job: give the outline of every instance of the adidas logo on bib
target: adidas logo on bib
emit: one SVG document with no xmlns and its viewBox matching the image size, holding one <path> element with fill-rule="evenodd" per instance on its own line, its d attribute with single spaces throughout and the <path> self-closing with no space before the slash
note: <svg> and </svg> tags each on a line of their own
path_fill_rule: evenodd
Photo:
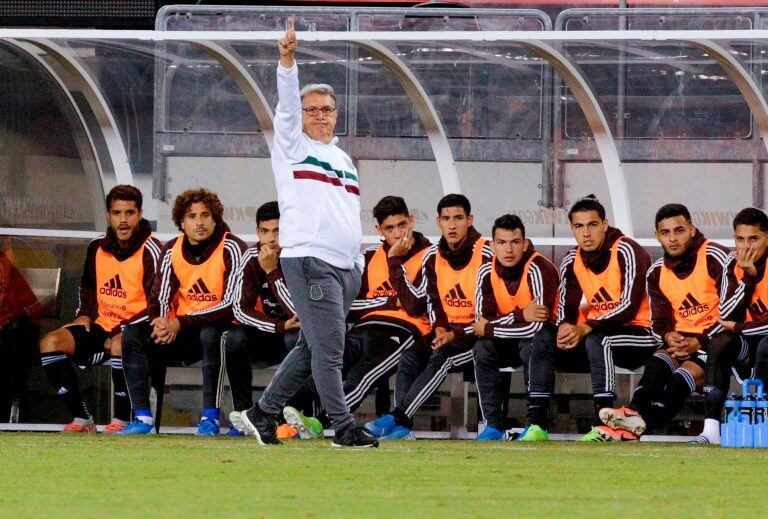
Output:
<svg viewBox="0 0 768 519">
<path fill-rule="evenodd" d="M 103 295 L 107 295 L 115 297 L 123 298 L 127 298 L 127 293 L 123 289 L 119 273 L 107 282 L 99 289 L 99 293 Z"/>
<path fill-rule="evenodd" d="M 468 308 L 473 307 L 473 302 L 468 299 L 462 289 L 458 282 L 449 292 L 445 297 L 444 300 L 445 305 L 449 307 L 455 307 Z"/>
<path fill-rule="evenodd" d="M 196 301 L 200 302 L 209 301 L 217 301 L 218 297 L 215 295 L 210 293 L 210 291 L 202 279 L 203 278 L 199 278 L 197 282 L 187 291 L 186 298 L 191 301 Z"/>
<path fill-rule="evenodd" d="M 689 292 L 686 296 L 681 305 L 678 309 L 678 311 L 682 317 L 687 317 L 701 313 L 708 312 L 710 309 L 709 305 L 699 303 L 697 299 Z"/>
<path fill-rule="evenodd" d="M 611 310 L 617 307 L 621 303 L 613 300 L 613 299 L 604 287 L 600 287 L 600 288 L 593 296 L 590 302 L 592 309 L 596 311 L 602 311 Z"/>
</svg>

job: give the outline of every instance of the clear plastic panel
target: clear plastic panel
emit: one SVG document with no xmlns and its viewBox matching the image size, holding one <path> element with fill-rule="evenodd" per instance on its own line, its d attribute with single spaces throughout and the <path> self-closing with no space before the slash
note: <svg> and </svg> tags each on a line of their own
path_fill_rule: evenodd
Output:
<svg viewBox="0 0 768 519">
<path fill-rule="evenodd" d="M 0 48 L 0 98 L 4 100 L 0 116 L 0 227 L 9 227 L 90 230 L 95 229 L 95 219 L 103 213 L 103 200 L 100 200 L 101 186 L 97 164 L 82 115 L 73 104 L 68 91 L 54 79 L 42 64 L 18 46 L 4 43 Z"/>
<path fill-rule="evenodd" d="M 617 138 L 702 139 L 731 139 L 748 138 L 751 133 L 750 113 L 737 88 L 724 74 L 722 68 L 703 51 L 685 43 L 632 43 L 624 45 L 567 43 L 564 48 L 590 79 L 610 120 L 611 130 Z M 634 30 L 695 30 L 752 29 L 751 17 L 733 13 L 716 13 L 684 15 L 662 14 L 601 14 L 593 12 L 582 14 L 573 9 L 560 20 L 564 29 L 570 31 L 616 30 L 622 27 Z M 565 135 L 573 140 L 587 137 L 589 132 L 583 114 L 565 88 Z M 749 45 L 743 48 L 749 54 Z"/>
<path fill-rule="evenodd" d="M 520 47 L 453 44 L 415 43 L 388 46 L 416 76 L 426 91 L 439 114 L 448 138 L 475 139 L 540 139 L 542 134 L 543 89 L 546 67 L 542 61 Z M 358 73 L 358 110 L 357 135 L 415 137 L 423 135 L 411 100 L 405 96 L 393 75 L 382 69 L 380 74 Z M 377 67 L 374 58 L 364 51 L 360 51 L 360 62 L 377 73 Z"/>
</svg>

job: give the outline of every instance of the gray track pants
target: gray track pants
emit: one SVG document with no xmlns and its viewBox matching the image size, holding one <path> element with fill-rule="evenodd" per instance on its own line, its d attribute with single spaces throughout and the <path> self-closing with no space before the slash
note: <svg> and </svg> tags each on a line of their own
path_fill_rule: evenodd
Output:
<svg viewBox="0 0 768 519">
<path fill-rule="evenodd" d="M 280 413 L 288 400 L 312 375 L 322 406 L 326 411 L 334 429 L 338 431 L 354 424 L 354 418 L 349 411 L 344 395 L 342 379 L 342 369 L 346 330 L 346 315 L 359 290 L 361 282 L 361 271 L 357 268 L 346 270 L 335 267 L 317 258 L 304 257 L 300 258 L 281 258 L 280 262 L 301 326 L 301 332 L 297 344 L 286 357 L 259 401 L 259 406 L 263 411 L 274 414 Z"/>
</svg>

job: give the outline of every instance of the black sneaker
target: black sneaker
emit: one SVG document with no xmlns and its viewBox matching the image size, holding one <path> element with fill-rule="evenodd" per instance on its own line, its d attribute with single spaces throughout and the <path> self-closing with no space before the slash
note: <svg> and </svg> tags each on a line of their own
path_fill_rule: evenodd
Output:
<svg viewBox="0 0 768 519">
<path fill-rule="evenodd" d="M 276 423 L 278 419 L 278 415 L 270 415 L 261 411 L 257 404 L 253 407 L 240 413 L 234 412 L 230 414 L 230 420 L 237 430 L 248 436 L 254 436 L 260 445 L 275 444 L 283 444 L 276 436 Z"/>
<path fill-rule="evenodd" d="M 378 447 L 379 443 L 377 438 L 369 431 L 363 427 L 348 427 L 340 431 L 336 431 L 332 445 L 334 447 L 340 447 L 363 448 Z"/>
</svg>

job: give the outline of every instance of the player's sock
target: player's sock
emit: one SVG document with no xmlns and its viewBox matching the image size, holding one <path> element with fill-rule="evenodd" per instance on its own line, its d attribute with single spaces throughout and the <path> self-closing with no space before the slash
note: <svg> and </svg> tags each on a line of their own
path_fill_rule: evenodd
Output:
<svg viewBox="0 0 768 519">
<path fill-rule="evenodd" d="M 126 422 L 130 421 L 131 406 L 127 388 L 127 385 L 122 365 L 122 356 L 113 356 L 110 358 L 111 374 L 114 391 L 113 397 L 114 401 L 114 418 Z"/>
<path fill-rule="evenodd" d="M 396 425 L 402 426 L 409 429 L 413 429 L 413 423 L 412 419 L 405 414 L 406 413 L 397 407 L 392 413 Z"/>
<path fill-rule="evenodd" d="M 696 386 L 695 379 L 691 373 L 684 369 L 677 369 L 673 374 L 663 394 L 658 398 L 653 399 L 645 406 L 636 406 L 646 423 L 647 427 L 646 431 L 659 426 L 667 422 L 676 416 L 682 408 L 690 394 L 695 390 Z"/>
<path fill-rule="evenodd" d="M 214 421 L 218 424 L 220 417 L 220 408 L 204 408 L 202 416 L 203 419 L 209 419 Z"/>
<path fill-rule="evenodd" d="M 632 398 L 633 405 L 637 407 L 646 407 L 649 403 L 651 399 L 656 398 L 663 393 L 675 368 L 674 362 L 665 356 L 653 355 L 646 363 L 644 367 L 644 373 L 639 382 L 637 387 L 633 393 Z"/>
<path fill-rule="evenodd" d="M 726 396 L 724 392 L 719 388 L 713 385 L 707 385 L 703 387 L 703 392 L 705 399 L 705 404 L 704 408 L 705 412 L 705 418 L 716 420 L 719 424 Z"/>
<path fill-rule="evenodd" d="M 615 394 L 611 393 L 602 393 L 593 395 L 593 402 L 595 410 L 595 415 L 597 418 L 597 422 L 600 423 L 599 418 L 599 413 L 600 409 L 606 408 L 610 408 L 614 407 L 615 403 Z"/>
<path fill-rule="evenodd" d="M 87 422 L 92 420 L 92 416 L 80 394 L 78 380 L 75 368 L 70 361 L 66 354 L 59 352 L 41 353 L 41 361 L 44 371 L 67 408 L 75 419 L 81 419 Z"/>
<path fill-rule="evenodd" d="M 704 422 L 704 427 L 703 431 L 699 436 L 706 438 L 710 444 L 720 444 L 720 421 L 716 419 L 706 418 Z"/>
<path fill-rule="evenodd" d="M 529 424 L 538 426 L 542 429 L 546 431 L 548 427 L 548 420 L 549 422 L 548 414 L 550 406 L 550 396 L 540 396 L 533 396 L 529 397 L 528 415 Z"/>
<path fill-rule="evenodd" d="M 134 415 L 136 419 L 140 421 L 149 425 L 154 425 L 154 419 L 152 415 L 151 409 L 147 408 L 145 409 L 138 409 L 134 410 Z"/>
</svg>

